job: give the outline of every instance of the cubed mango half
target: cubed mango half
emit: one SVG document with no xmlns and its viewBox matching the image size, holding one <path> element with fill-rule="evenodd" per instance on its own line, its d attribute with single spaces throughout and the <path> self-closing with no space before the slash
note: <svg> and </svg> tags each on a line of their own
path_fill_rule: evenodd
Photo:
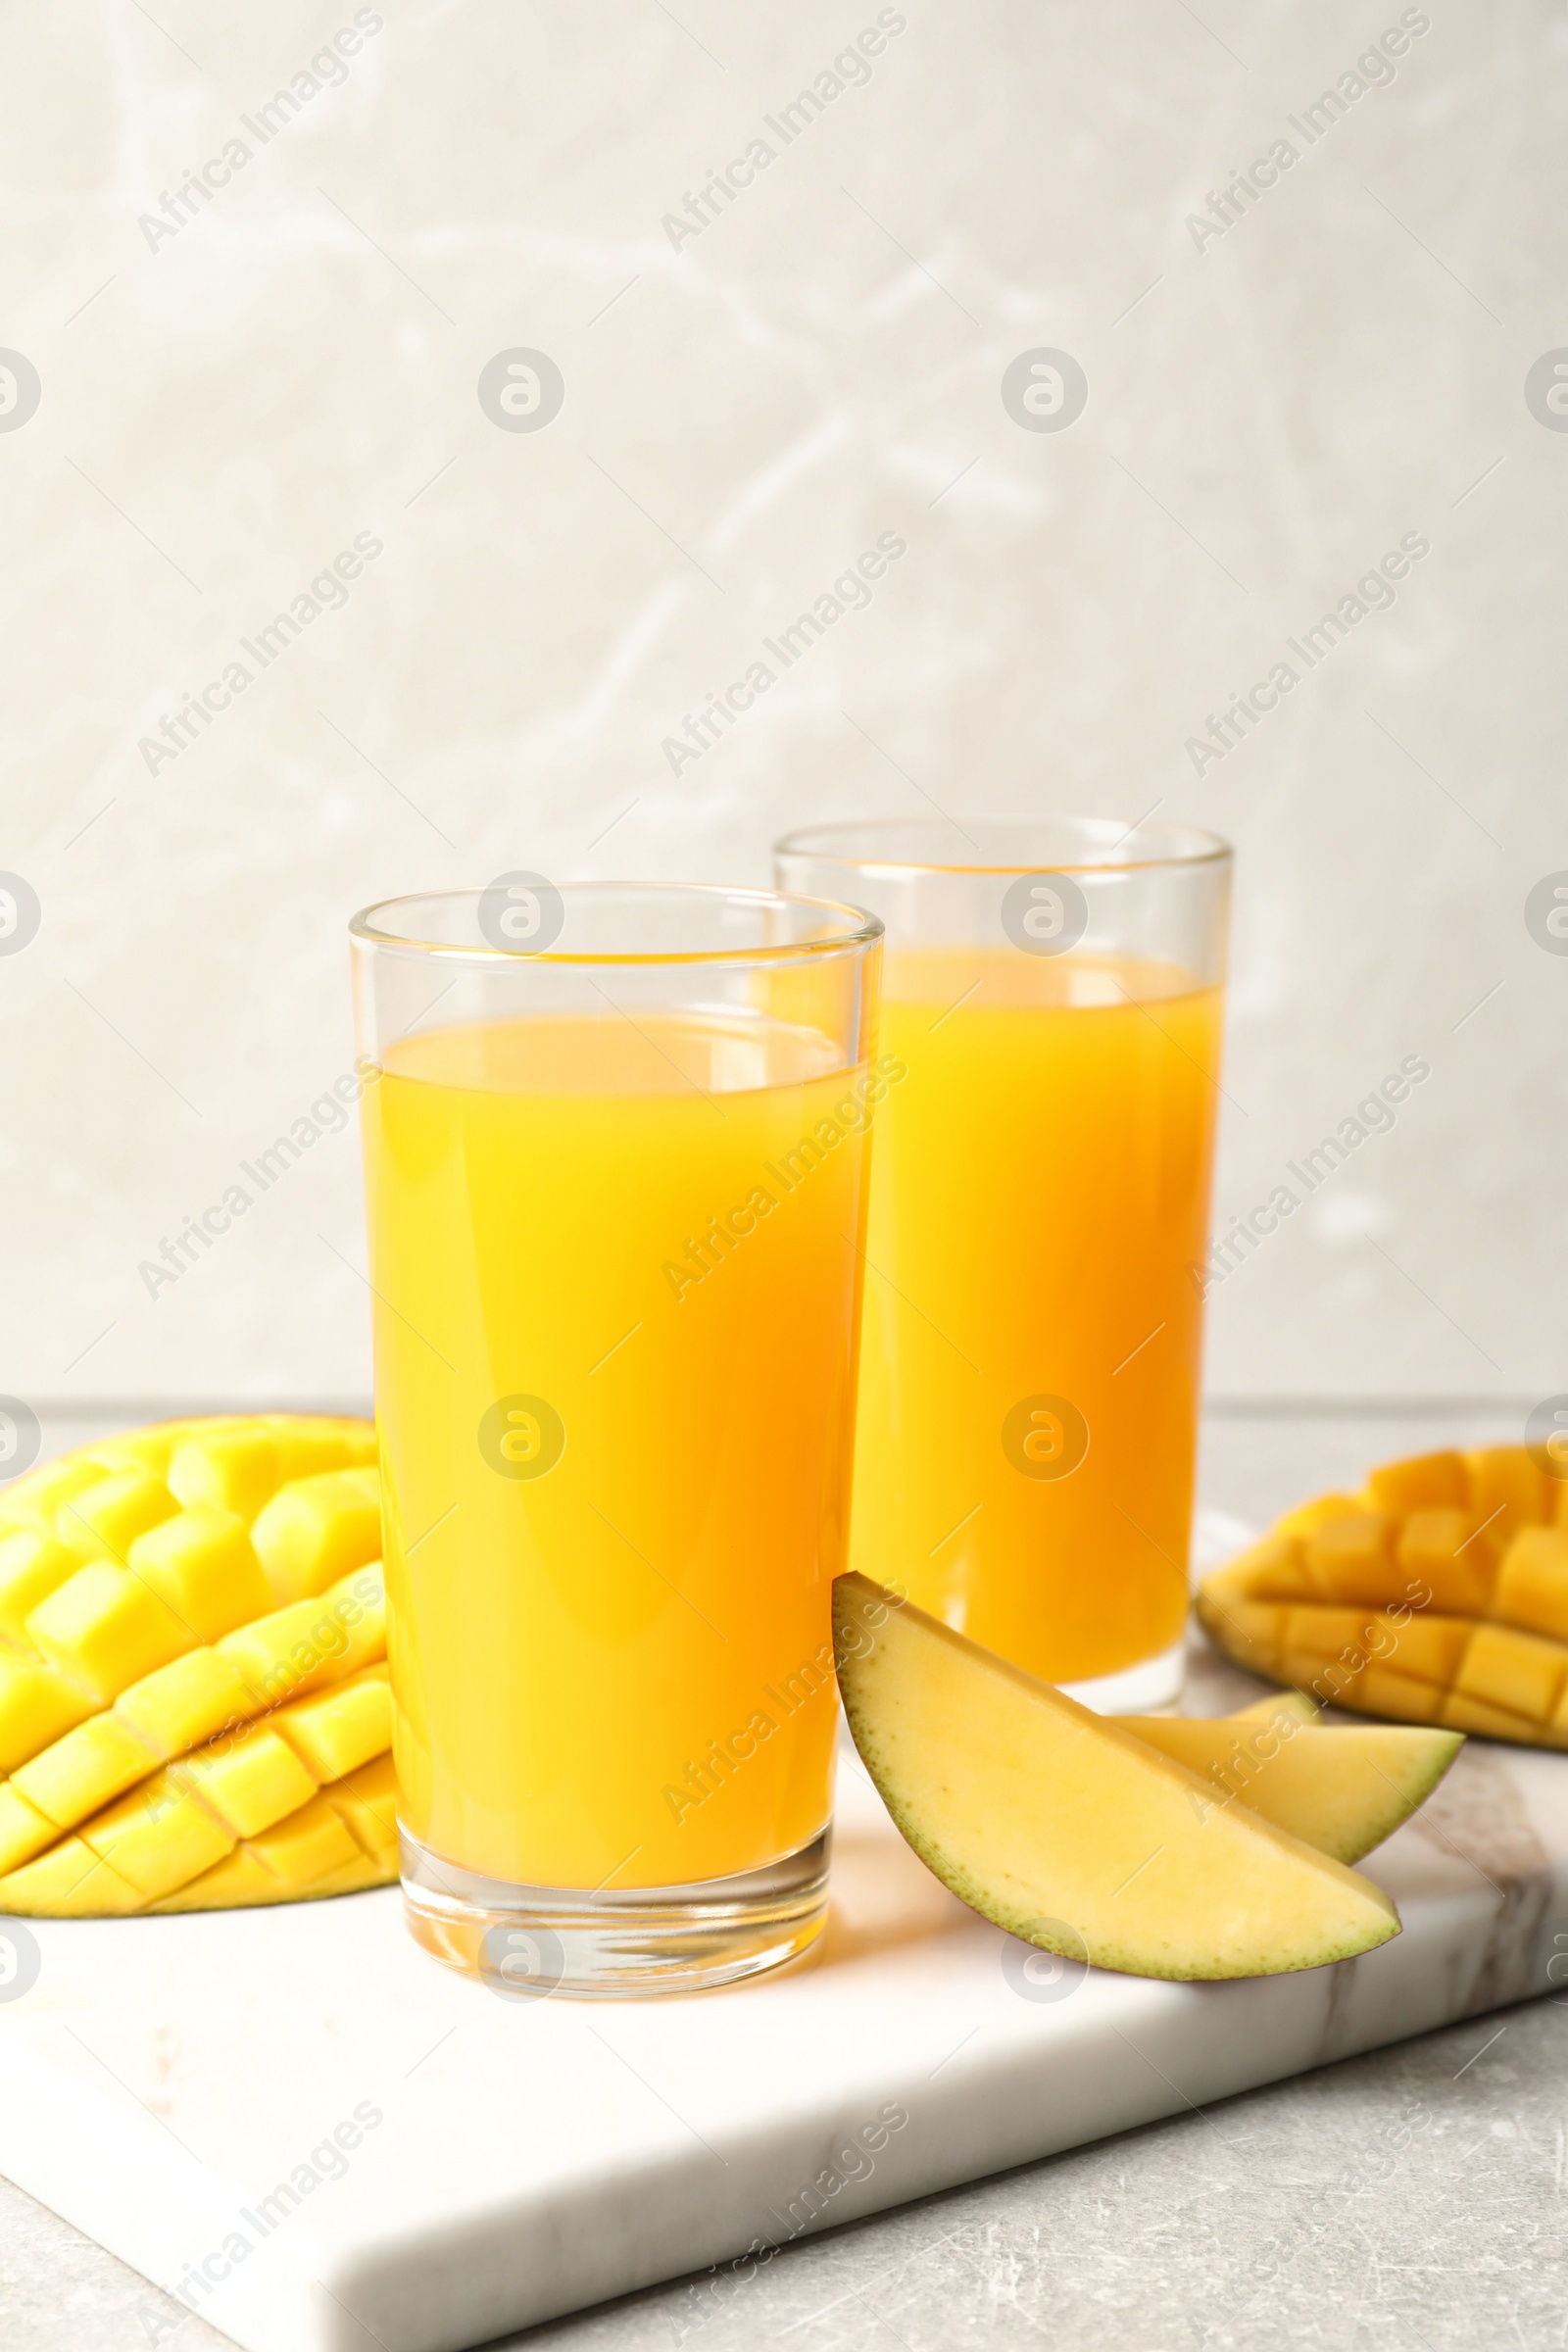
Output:
<svg viewBox="0 0 1568 2352">
<path fill-rule="evenodd" d="M 116 1439 L 29 1474 L 0 1494 L 0 1910 L 90 1917 L 323 1896 L 388 1883 L 397 1871 L 375 1430 L 348 1419 L 259 1415 L 177 1422 Z"/>
<path fill-rule="evenodd" d="M 1200 1585 L 1197 1612 L 1217 1647 L 1252 1670 L 1310 1690 L 1325 1703 L 1523 1742 L 1568 1748 L 1568 1480 L 1551 1477 L 1536 1450 L 1522 1445 L 1431 1453 L 1374 1467 L 1359 1497 L 1325 1495 L 1283 1515 L 1266 1537 Z"/>
</svg>

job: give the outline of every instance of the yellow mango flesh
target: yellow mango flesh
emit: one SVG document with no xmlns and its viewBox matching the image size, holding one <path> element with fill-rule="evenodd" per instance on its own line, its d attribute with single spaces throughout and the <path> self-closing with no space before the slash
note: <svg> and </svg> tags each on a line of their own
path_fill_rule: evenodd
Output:
<svg viewBox="0 0 1568 2352">
<path fill-rule="evenodd" d="M 57 1458 L 0 1492 L 0 1520 L 8 1532 L 21 1527 L 54 1538 L 57 1513 L 67 1499 L 89 1486 L 100 1484 L 107 1474 L 105 1466 L 85 1453 L 77 1452 Z"/>
<path fill-rule="evenodd" d="M 1287 1720 L 1283 1723 L 1159 1718 L 1117 1718 L 1120 1727 L 1208 1781 L 1218 1803 L 1243 1803 L 1294 1837 L 1346 1864 L 1353 1864 L 1384 1841 L 1427 1797 L 1452 1762 L 1463 1740 L 1458 1731 L 1373 1727 L 1325 1729 Z"/>
<path fill-rule="evenodd" d="M 1398 1932 L 1397 1914 L 1384 1891 L 1245 1807 L 1217 1804 L 1209 1782 L 856 1573 L 835 1581 L 834 1617 L 840 1686 L 856 1744 L 901 1834 L 947 1886 L 997 1926 L 1045 1948 L 1137 1975 L 1188 1980 L 1264 1975 L 1320 1965 L 1374 1947 Z"/>
<path fill-rule="evenodd" d="M 327 1471 L 299 1480 L 276 1493 L 256 1519 L 251 1537 L 277 1602 L 315 1596 L 353 1568 L 381 1556 L 378 1472 L 371 1467 Z"/>
<path fill-rule="evenodd" d="M 171 1778 L 184 1787 L 236 1838 L 254 1838 L 309 1803 L 318 1792 L 318 1784 L 286 1742 L 268 1725 L 255 1725 L 245 1740 L 221 1742 L 221 1752 L 206 1749 L 170 1767 Z"/>
<path fill-rule="evenodd" d="M 172 1516 L 132 1543 L 125 1563 L 131 1574 L 160 1597 L 197 1643 L 209 1644 L 276 1604 L 242 1517 L 228 1510 L 198 1503 Z"/>
<path fill-rule="evenodd" d="M 27 1616 L 25 1633 L 36 1653 L 99 1704 L 107 1704 L 129 1684 L 198 1643 L 194 1634 L 144 1581 L 124 1569 L 101 1561 L 83 1567 Z"/>
<path fill-rule="evenodd" d="M 80 1561 L 51 1535 L 24 1527 L 13 1527 L 0 1536 L 0 1641 L 19 1646 L 26 1643 L 25 1621 L 30 1612 L 77 1571 Z"/>
<path fill-rule="evenodd" d="M 42 1814 L 8 1782 L 0 1783 L 0 1874 L 5 1874 L 37 1855 L 57 1840 L 60 1834 L 60 1825 Z"/>
<path fill-rule="evenodd" d="M 255 1697 L 232 1662 L 212 1648 L 203 1646 L 123 1690 L 116 1702 L 114 1714 L 136 1734 L 160 1762 L 166 1761 L 252 1716 L 256 1708 Z"/>
<path fill-rule="evenodd" d="M 1286 1514 L 1260 1543 L 1200 1584 L 1197 1604 L 1200 1620 L 1218 1648 L 1250 1670 L 1307 1690 L 1325 1704 L 1530 1744 L 1568 1749 L 1568 1484 L 1544 1473 L 1528 1447 L 1515 1446 L 1431 1454 L 1375 1468 L 1361 1496 L 1325 1496 Z"/>
<path fill-rule="evenodd" d="M 75 1493 L 59 1507 L 54 1525 L 60 1541 L 84 1560 L 109 1559 L 121 1561 L 135 1539 L 173 1514 L 178 1505 L 160 1478 L 140 1468 L 128 1467 Z"/>
<path fill-rule="evenodd" d="M 40 1658 L 0 1648 L 0 1772 L 14 1769 L 94 1711 L 94 1698 L 66 1681 Z"/>
<path fill-rule="evenodd" d="M 123 1720 L 110 1710 L 92 1717 L 21 1766 L 6 1786 L 62 1830 L 72 1828 L 141 1781 L 162 1761 Z"/>
<path fill-rule="evenodd" d="M 280 1709 L 273 1720 L 277 1731 L 320 1786 L 340 1779 L 390 1748 L 392 1737 L 392 1702 L 386 1667 L 373 1665 L 348 1681 Z"/>
<path fill-rule="evenodd" d="M 374 1427 L 337 1418 L 263 1415 L 188 1421 L 133 1432 L 47 1465 L 0 1492 L 0 1908 L 81 1918 L 288 1900 L 384 1885 L 396 1877 L 397 1847 Z"/>
<path fill-rule="evenodd" d="M 156 1775 L 81 1827 L 79 1839 L 146 1901 L 154 1900 L 201 1873 L 231 1848 L 235 1838 L 215 1815 L 166 1775 Z"/>
<path fill-rule="evenodd" d="M 64 1837 L 37 1859 L 7 1875 L 0 1885 L 5 1892 L 4 1910 L 59 1917 L 125 1916 L 145 1907 L 143 1896 L 78 1837 Z"/>
<path fill-rule="evenodd" d="M 323 1795 L 367 1853 L 383 1859 L 395 1867 L 398 1847 L 396 1813 L 396 1781 L 390 1752 L 386 1752 L 323 1789 Z"/>
</svg>

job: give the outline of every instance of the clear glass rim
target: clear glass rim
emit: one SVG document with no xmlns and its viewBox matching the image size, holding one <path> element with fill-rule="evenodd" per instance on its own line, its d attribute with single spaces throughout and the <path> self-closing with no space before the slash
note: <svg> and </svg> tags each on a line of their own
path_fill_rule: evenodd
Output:
<svg viewBox="0 0 1568 2352">
<path fill-rule="evenodd" d="M 774 845 L 774 856 L 802 858 L 869 874 L 1016 874 L 1036 872 L 1109 873 L 1228 864 L 1235 856 L 1231 845 L 1221 837 L 1199 827 L 1124 824 L 1119 820 L 1051 812 L 1000 812 L 974 814 L 965 821 L 979 827 L 1054 828 L 1082 835 L 1086 851 L 1102 841 L 1111 852 L 1137 834 L 1140 848 L 1122 858 L 1106 855 L 994 859 L 986 858 L 911 858 L 846 844 L 862 844 L 880 834 L 892 836 L 929 831 L 933 835 L 963 831 L 955 820 L 933 818 L 843 820 L 798 829 L 781 837 Z"/>
<path fill-rule="evenodd" d="M 389 928 L 382 919 L 401 909 L 441 902 L 479 904 L 489 888 L 457 887 L 405 894 L 365 906 L 350 919 L 350 937 L 376 949 L 475 963 L 619 966 L 710 965 L 789 962 L 870 948 L 884 935 L 882 919 L 862 909 L 807 894 L 736 886 L 637 880 L 579 880 L 551 885 L 564 901 L 583 896 L 695 900 L 710 908 L 718 901 L 743 906 L 758 913 L 776 908 L 811 908 L 830 918 L 820 935 L 789 941 L 712 948 L 636 950 L 502 947 L 430 940 L 412 931 Z"/>
</svg>

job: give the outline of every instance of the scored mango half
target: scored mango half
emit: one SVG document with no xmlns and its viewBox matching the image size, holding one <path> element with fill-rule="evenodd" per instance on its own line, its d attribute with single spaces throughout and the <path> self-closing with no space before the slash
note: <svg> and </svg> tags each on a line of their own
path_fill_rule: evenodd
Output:
<svg viewBox="0 0 1568 2352">
<path fill-rule="evenodd" d="M 1321 1703 L 1524 1743 L 1568 1750 L 1568 1484 L 1540 1466 L 1537 1448 L 1506 1446 L 1407 1457 L 1373 1469 L 1361 1493 L 1325 1494 L 1284 1515 L 1262 1541 L 1200 1583 L 1196 1600 L 1200 1620 L 1217 1648 L 1249 1670 L 1312 1693 Z"/>
<path fill-rule="evenodd" d="M 0 1912 L 80 1917 L 192 1910 L 293 1900 L 384 1886 L 398 1875 L 375 1428 L 366 1420 L 265 1414 L 181 1420 L 136 1431 L 60 1457 L 0 1490 Z"/>
</svg>

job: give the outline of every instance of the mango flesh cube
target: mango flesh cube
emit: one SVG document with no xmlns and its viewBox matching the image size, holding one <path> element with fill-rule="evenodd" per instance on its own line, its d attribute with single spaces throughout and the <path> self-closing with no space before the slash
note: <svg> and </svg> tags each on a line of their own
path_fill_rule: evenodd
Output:
<svg viewBox="0 0 1568 2352">
<path fill-rule="evenodd" d="M 366 1673 L 279 1710 L 273 1719 L 274 1728 L 300 1758 L 318 1785 L 336 1781 L 391 1747 L 393 1706 L 385 1668 L 371 1667 Z"/>
<path fill-rule="evenodd" d="M 1217 1805 L 1207 1782 L 857 1573 L 836 1579 L 832 1597 L 840 1686 L 856 1745 L 904 1838 L 943 1882 L 980 1914 L 1028 1942 L 1140 1976 L 1201 1981 L 1280 1973 L 1366 1951 L 1398 1932 L 1397 1913 L 1383 1890 L 1242 1806 Z"/>
<path fill-rule="evenodd" d="M 1353 1512 L 1361 1507 L 1354 1496 L 1340 1493 L 1331 1493 L 1310 1499 L 1285 1513 L 1276 1521 L 1272 1535 L 1283 1538 L 1311 1536 L 1324 1523 Z"/>
<path fill-rule="evenodd" d="M 357 1854 L 354 1860 L 328 1872 L 303 1890 L 308 1899 L 315 1899 L 323 1895 L 356 1892 L 384 1885 L 387 1881 L 385 1871 L 378 1862 L 364 1854 Z"/>
<path fill-rule="evenodd" d="M 1455 1694 L 1480 1700 L 1529 1721 L 1549 1721 L 1568 1676 L 1568 1660 L 1559 1644 L 1501 1627 L 1482 1624 L 1476 1628 L 1468 1644 L 1454 1684 Z"/>
<path fill-rule="evenodd" d="M 1550 1522 L 1552 1511 L 1551 1487 L 1523 1446 L 1473 1449 L 1465 1454 L 1468 1505 L 1482 1523 L 1492 1522 L 1501 1549 L 1525 1527 Z"/>
<path fill-rule="evenodd" d="M 1444 1697 L 1441 1710 L 1444 1723 L 1470 1735 L 1502 1739 L 1522 1743 L 1533 1743 L 1539 1736 L 1533 1719 L 1493 1705 L 1463 1692 L 1451 1691 Z"/>
<path fill-rule="evenodd" d="M 360 1850 L 350 1833 L 322 1795 L 317 1794 L 294 1814 L 248 1842 L 249 1849 L 287 1887 L 305 1888 L 328 1872 L 359 1860 Z"/>
<path fill-rule="evenodd" d="M 1283 1631 L 1289 1604 L 1247 1599 L 1228 1590 L 1220 1596 L 1204 1592 L 1200 1619 L 1226 1655 L 1256 1672 L 1267 1675 L 1279 1674 Z M 1222 1622 L 1223 1632 L 1215 1632 L 1215 1622 Z"/>
<path fill-rule="evenodd" d="M 1287 1648 L 1280 1654 L 1279 1669 L 1282 1677 L 1294 1687 L 1311 1691 L 1323 1706 L 1353 1705 L 1367 1662 L 1364 1650 L 1351 1650 L 1348 1654 L 1326 1658 L 1313 1655 L 1310 1651 Z"/>
<path fill-rule="evenodd" d="M 199 1504 L 181 1511 L 132 1543 L 127 1563 L 130 1572 L 162 1598 L 200 1642 L 208 1644 L 273 1606 L 270 1589 L 242 1519 L 233 1513 Z"/>
<path fill-rule="evenodd" d="M 108 1704 L 124 1688 L 197 1644 L 198 1637 L 149 1588 L 127 1570 L 104 1564 L 85 1566 L 29 1614 L 25 1628 L 36 1650 L 52 1665 L 101 1704 Z"/>
<path fill-rule="evenodd" d="M 87 1458 L 115 1474 L 131 1469 L 165 1481 L 173 1453 L 193 1424 L 177 1420 L 152 1425 L 101 1441 L 87 1450 Z"/>
<path fill-rule="evenodd" d="M 205 1647 L 190 1653 L 139 1681 L 118 1695 L 114 1712 L 140 1737 L 159 1761 L 165 1761 L 251 1718 L 258 1702 L 229 1660 L 213 1648 Z"/>
<path fill-rule="evenodd" d="M 1340 1660 L 1344 1651 L 1360 1652 L 1366 1647 L 1369 1614 L 1363 1609 L 1323 1606 L 1298 1606 L 1289 1610 L 1285 1637 L 1288 1649 L 1325 1661 Z"/>
<path fill-rule="evenodd" d="M 146 1901 L 157 1899 L 218 1861 L 235 1842 L 234 1837 L 188 1791 L 162 1771 L 82 1827 L 79 1838 Z"/>
<path fill-rule="evenodd" d="M 160 1479 L 138 1470 L 125 1470 L 63 1502 L 56 1516 L 56 1534 L 61 1542 L 84 1560 L 110 1559 L 122 1563 L 135 1539 L 173 1514 L 178 1504 Z"/>
<path fill-rule="evenodd" d="M 1443 1685 L 1409 1678 L 1374 1662 L 1367 1669 L 1357 1689 L 1357 1704 L 1370 1713 L 1389 1716 L 1404 1724 L 1433 1725 L 1442 1719 L 1446 1692 Z"/>
<path fill-rule="evenodd" d="M 37 1811 L 15 1788 L 14 1781 L 0 1782 L 0 1876 L 10 1872 L 55 1842 L 59 1836 L 59 1826 Z"/>
<path fill-rule="evenodd" d="M 139 1891 L 77 1837 L 67 1837 L 37 1858 L 0 1878 L 0 1913 L 29 1913 L 63 1917 L 124 1916 L 141 1907 Z"/>
<path fill-rule="evenodd" d="M 379 1565 L 355 1570 L 318 1598 L 294 1603 L 225 1637 L 216 1647 L 232 1663 L 262 1703 L 272 1706 L 340 1679 L 385 1653 L 385 1606 Z"/>
<path fill-rule="evenodd" d="M 147 1908 L 159 1914 L 184 1913 L 200 1909 L 261 1906 L 361 1891 L 388 1884 L 386 1867 L 367 1855 L 356 1852 L 352 1860 L 340 1863 L 305 1884 L 287 1883 L 265 1864 L 251 1847 L 241 1842 L 230 1855 L 197 1879 Z"/>
<path fill-rule="evenodd" d="M 54 1537 L 56 1515 L 65 1501 L 103 1482 L 106 1474 L 102 1466 L 74 1453 L 44 1465 L 0 1494 L 0 1522 L 9 1528 L 26 1527 Z"/>
<path fill-rule="evenodd" d="M 317 1595 L 353 1569 L 381 1558 L 379 1480 L 377 1471 L 365 1467 L 321 1473 L 299 1481 L 276 1494 L 259 1516 L 251 1534 L 276 1601 L 283 1602 Z"/>
<path fill-rule="evenodd" d="M 11 1771 L 93 1712 L 92 1701 L 46 1665 L 34 1659 L 0 1652 L 0 1771 Z"/>
<path fill-rule="evenodd" d="M 1300 1538 L 1276 1533 L 1242 1556 L 1233 1566 L 1239 1571 L 1245 1571 L 1248 1595 L 1260 1599 L 1308 1599 L 1317 1597 L 1317 1588 L 1307 1566 L 1306 1544 Z"/>
<path fill-rule="evenodd" d="M 387 1752 L 323 1790 L 324 1798 L 344 1822 L 365 1853 L 383 1862 L 394 1873 L 398 1861 L 397 1799 L 396 1779 L 392 1755 Z"/>
<path fill-rule="evenodd" d="M 276 1611 L 225 1637 L 217 1646 L 219 1654 L 231 1663 L 253 1694 L 253 1708 L 279 1705 L 319 1684 L 323 1662 L 332 1656 L 330 1645 L 341 1641 L 341 1629 L 333 1624 L 322 1630 L 313 1603 L 300 1602 Z"/>
<path fill-rule="evenodd" d="M 1398 1517 L 1425 1506 L 1463 1506 L 1467 1500 L 1467 1477 L 1463 1457 L 1455 1451 L 1447 1450 L 1407 1458 L 1375 1467 L 1368 1476 L 1367 1487 L 1372 1502 L 1380 1509 Z"/>
<path fill-rule="evenodd" d="M 158 1760 L 132 1730 L 112 1711 L 91 1717 L 19 1768 L 9 1784 L 60 1830 L 73 1828 L 150 1774 Z"/>
<path fill-rule="evenodd" d="M 347 1446 L 349 1462 L 355 1466 L 379 1466 L 379 1433 L 374 1421 L 355 1416 L 329 1417 L 324 1417 L 327 1427 L 339 1433 Z M 291 1424 L 295 1429 L 305 1425 L 295 1416 Z"/>
<path fill-rule="evenodd" d="M 1388 1597 L 1391 1581 L 1393 1524 L 1385 1512 L 1356 1509 L 1322 1522 L 1306 1540 L 1306 1563 L 1311 1589 L 1320 1599 L 1336 1602 L 1362 1602 L 1377 1605 Z"/>
<path fill-rule="evenodd" d="M 1397 1561 L 1413 1599 L 1426 1590 L 1422 1604 L 1446 1612 L 1472 1615 L 1484 1613 L 1491 1598 L 1496 1576 L 1496 1552 L 1479 1519 L 1467 1509 L 1423 1506 L 1407 1516 L 1397 1544 Z"/>
<path fill-rule="evenodd" d="M 30 1648 L 24 1622 L 30 1611 L 79 1569 L 78 1558 L 51 1536 L 37 1530 L 18 1530 L 0 1539 L 0 1639 L 22 1648 Z"/>
<path fill-rule="evenodd" d="M 222 1859 L 171 1893 L 146 1907 L 159 1915 L 212 1908 L 243 1907 L 288 1899 L 274 1875 L 242 1842 Z"/>
<path fill-rule="evenodd" d="M 233 1513 L 249 1526 L 282 1482 L 284 1468 L 277 1444 L 269 1432 L 254 1426 L 241 1425 L 217 1430 L 205 1436 L 187 1436 L 174 1450 L 167 1477 L 170 1490 L 186 1509 L 202 1506 Z"/>
<path fill-rule="evenodd" d="M 1412 1679 L 1446 1686 L 1453 1680 L 1471 1637 L 1472 1627 L 1466 1620 L 1447 1616 L 1413 1613 L 1403 1625 L 1387 1620 L 1391 1642 L 1383 1647 L 1382 1663 Z"/>
<path fill-rule="evenodd" d="M 1495 1614 L 1507 1624 L 1568 1642 L 1568 1530 L 1542 1525 L 1524 1528 L 1510 1545 L 1502 1561 L 1495 1592 Z"/>
<path fill-rule="evenodd" d="M 192 1791 L 237 1838 L 251 1838 L 294 1812 L 316 1794 L 317 1784 L 293 1750 L 271 1729 L 253 1725 L 242 1735 L 220 1743 L 225 1752 L 200 1751 L 170 1767 L 172 1780 Z"/>
<path fill-rule="evenodd" d="M 379 1451 L 372 1424 L 341 1423 L 325 1419 L 310 1428 L 297 1421 L 285 1424 L 274 1434 L 286 1481 L 291 1484 L 349 1467 L 376 1466 Z"/>
<path fill-rule="evenodd" d="M 176 1450 L 167 1478 L 172 1490 L 188 1508 L 200 1504 L 231 1510 L 252 1525 L 280 1489 L 320 1475 L 378 1463 L 378 1446 L 373 1425 L 323 1420 L 307 1423 L 293 1416 L 258 1416 L 251 1419 L 195 1429 Z"/>
</svg>

